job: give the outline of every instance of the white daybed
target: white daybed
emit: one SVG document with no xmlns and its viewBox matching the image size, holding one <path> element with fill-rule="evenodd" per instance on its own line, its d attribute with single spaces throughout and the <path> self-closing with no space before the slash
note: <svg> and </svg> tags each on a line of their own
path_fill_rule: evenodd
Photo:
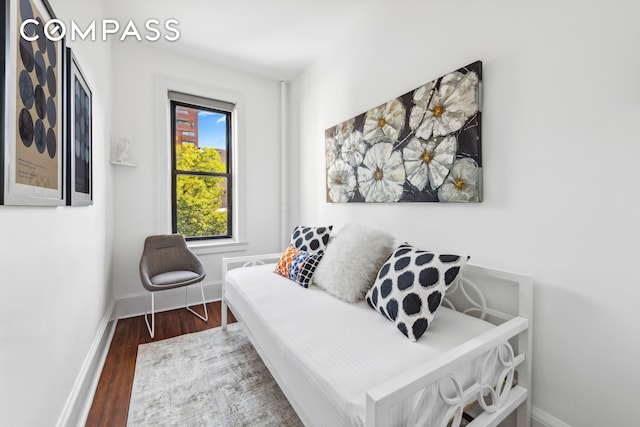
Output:
<svg viewBox="0 0 640 427">
<path fill-rule="evenodd" d="M 532 282 L 530 277 L 466 264 L 458 281 L 447 290 L 447 296 L 428 332 L 416 342 L 410 342 L 388 321 L 364 302 L 346 303 L 313 286 L 304 288 L 272 272 L 281 253 L 223 259 L 222 314 L 223 329 L 227 324 L 227 306 L 231 309 L 305 426 L 385 426 L 458 426 L 470 413 L 474 418 L 470 426 L 496 426 L 513 412 L 518 427 L 530 426 L 531 344 Z"/>
</svg>

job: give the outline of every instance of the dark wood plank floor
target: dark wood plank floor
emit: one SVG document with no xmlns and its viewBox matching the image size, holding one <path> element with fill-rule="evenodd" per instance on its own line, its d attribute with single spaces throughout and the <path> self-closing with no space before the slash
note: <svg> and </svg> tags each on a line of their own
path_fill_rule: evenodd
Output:
<svg viewBox="0 0 640 427">
<path fill-rule="evenodd" d="M 150 338 L 143 316 L 118 320 L 110 348 L 99 381 L 91 408 L 86 423 L 88 427 L 102 426 L 117 427 L 126 425 L 136 360 L 138 345 L 217 327 L 221 325 L 221 302 L 213 302 L 207 304 L 209 319 L 206 323 L 185 309 L 180 309 L 157 313 L 155 317 L 155 339 Z M 229 323 L 237 321 L 229 310 Z M 193 309 L 202 314 L 202 306 Z"/>
</svg>

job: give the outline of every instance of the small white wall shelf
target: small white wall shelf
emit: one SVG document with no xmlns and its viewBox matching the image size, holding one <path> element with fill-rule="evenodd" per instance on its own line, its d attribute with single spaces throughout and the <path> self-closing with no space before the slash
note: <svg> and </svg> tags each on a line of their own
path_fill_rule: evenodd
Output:
<svg viewBox="0 0 640 427">
<path fill-rule="evenodd" d="M 111 159 L 110 164 L 117 166 L 133 167 L 137 167 L 137 165 L 129 162 L 116 161 L 112 160 Z"/>
</svg>

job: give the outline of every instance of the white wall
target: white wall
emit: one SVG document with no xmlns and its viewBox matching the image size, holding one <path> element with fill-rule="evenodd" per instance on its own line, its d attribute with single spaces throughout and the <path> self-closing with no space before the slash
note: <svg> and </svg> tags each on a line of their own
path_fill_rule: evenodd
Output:
<svg viewBox="0 0 640 427">
<path fill-rule="evenodd" d="M 86 207 L 18 207 L 0 206 L 0 274 L 2 292 L 0 303 L 0 424 L 14 426 L 54 426 L 60 416 L 110 302 L 111 202 L 110 172 L 107 168 L 107 150 L 110 133 L 111 100 L 110 49 L 106 43 L 86 41 L 71 44 L 93 92 L 93 165 L 94 205 Z M 54 6 L 54 12 L 66 22 L 71 19 L 86 22 L 99 17 L 103 7 L 98 0 L 87 1 L 79 5 L 74 0 L 56 0 Z"/>
<path fill-rule="evenodd" d="M 126 316 L 139 313 L 143 310 L 145 292 L 140 283 L 138 264 L 145 236 L 153 234 L 170 233 L 169 140 L 166 90 L 170 89 L 237 103 L 241 108 L 238 114 L 240 121 L 238 146 L 235 154 L 240 161 L 236 185 L 240 191 L 237 209 L 241 213 L 239 235 L 243 245 L 213 249 L 214 253 L 207 250 L 197 250 L 207 269 L 206 285 L 220 285 L 220 257 L 239 254 L 230 250 L 241 250 L 245 253 L 265 253 L 279 250 L 280 178 L 280 115 L 279 111 L 280 93 L 279 83 L 211 65 L 206 58 L 193 58 L 147 43 L 134 42 L 114 43 L 114 137 L 127 136 L 131 138 L 130 161 L 137 164 L 137 168 L 114 167 L 114 222 L 113 288 L 115 298 L 119 300 L 118 316 Z M 171 307 L 173 294 L 168 291 L 157 295 L 158 308 Z M 207 298 L 219 298 L 219 286 L 209 286 Z"/>
<path fill-rule="evenodd" d="M 535 276 L 534 369 L 533 405 L 573 426 L 625 425 L 635 417 L 634 400 L 640 379 L 637 304 L 640 294 L 634 266 L 640 232 L 636 185 L 640 146 L 637 142 L 640 102 L 639 70 L 640 6 L 637 1 L 580 1 L 522 3 L 504 0 L 464 1 L 443 2 L 407 1 L 368 4 L 341 44 L 329 50 L 291 84 L 292 138 L 300 142 L 300 223 L 341 225 L 354 220 L 393 232 L 396 237 L 432 250 L 456 250 L 470 254 L 474 263 Z M 484 62 L 483 130 L 484 202 L 472 205 L 420 204 L 327 204 L 325 197 L 324 130 L 477 59 Z"/>
</svg>

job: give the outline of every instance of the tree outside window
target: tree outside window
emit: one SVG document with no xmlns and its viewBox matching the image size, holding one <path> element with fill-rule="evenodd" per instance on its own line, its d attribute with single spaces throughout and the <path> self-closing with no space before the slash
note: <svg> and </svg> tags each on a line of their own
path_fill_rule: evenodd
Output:
<svg viewBox="0 0 640 427">
<path fill-rule="evenodd" d="M 172 132 L 172 214 L 173 232 L 184 235 L 188 239 L 208 239 L 232 237 L 231 217 L 231 189 L 232 185 L 230 172 L 231 108 L 221 109 L 207 106 L 219 102 L 191 96 L 186 96 L 189 102 L 185 102 L 170 93 Z M 203 101 L 196 104 L 192 101 Z"/>
</svg>

